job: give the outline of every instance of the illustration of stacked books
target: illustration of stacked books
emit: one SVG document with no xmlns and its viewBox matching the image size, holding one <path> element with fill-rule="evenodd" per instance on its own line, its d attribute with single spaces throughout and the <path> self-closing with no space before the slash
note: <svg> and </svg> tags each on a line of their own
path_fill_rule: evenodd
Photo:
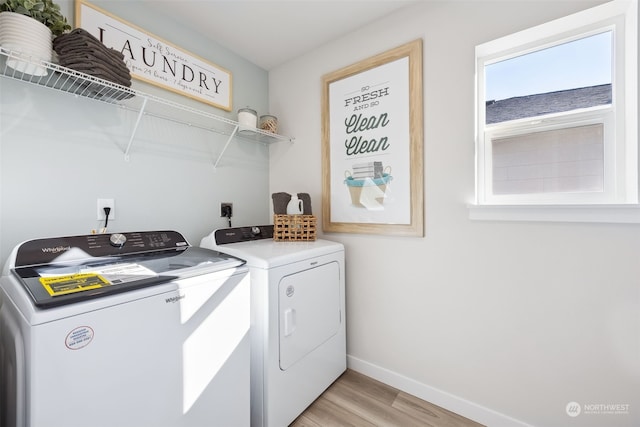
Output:
<svg viewBox="0 0 640 427">
<path fill-rule="evenodd" d="M 353 171 L 352 175 L 354 179 L 377 178 L 381 178 L 383 174 L 383 166 L 381 161 L 374 161 L 372 162 L 362 163 L 353 165 Z"/>
</svg>

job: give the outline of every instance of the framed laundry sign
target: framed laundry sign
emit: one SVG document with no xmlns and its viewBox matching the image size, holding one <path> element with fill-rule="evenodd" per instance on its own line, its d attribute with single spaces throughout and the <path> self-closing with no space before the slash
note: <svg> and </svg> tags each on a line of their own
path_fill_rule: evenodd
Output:
<svg viewBox="0 0 640 427">
<path fill-rule="evenodd" d="M 423 201 L 423 135 L 422 76 L 422 40 L 419 39 L 323 76 L 322 109 L 323 231 L 418 236 L 424 236 Z"/>
<path fill-rule="evenodd" d="M 75 21 L 77 27 L 81 27 L 100 40 L 103 44 L 124 54 L 124 60 L 130 71 L 132 77 L 228 111 L 232 111 L 232 76 L 231 72 L 155 36 L 83 0 L 76 0 Z"/>
</svg>

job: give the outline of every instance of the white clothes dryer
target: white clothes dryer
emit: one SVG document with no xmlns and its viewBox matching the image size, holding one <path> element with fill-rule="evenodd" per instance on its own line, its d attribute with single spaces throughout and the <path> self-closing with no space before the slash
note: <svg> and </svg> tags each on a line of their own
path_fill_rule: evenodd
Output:
<svg viewBox="0 0 640 427">
<path fill-rule="evenodd" d="M 221 251 L 245 260 L 250 272 L 251 298 L 251 426 L 256 427 L 281 427 L 289 425 L 301 413 L 346 370 L 345 285 L 344 248 L 342 244 L 325 240 L 280 242 L 273 240 L 273 225 L 219 229 L 202 239 L 200 246 Z"/>
</svg>

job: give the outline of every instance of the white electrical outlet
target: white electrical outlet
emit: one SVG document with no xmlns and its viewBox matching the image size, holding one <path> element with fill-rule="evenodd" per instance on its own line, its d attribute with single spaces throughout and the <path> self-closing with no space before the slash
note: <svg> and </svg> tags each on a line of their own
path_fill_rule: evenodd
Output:
<svg viewBox="0 0 640 427">
<path fill-rule="evenodd" d="M 109 216 L 109 220 L 115 220 L 115 203 L 114 199 L 97 199 L 97 220 L 103 220 L 106 218 L 104 210 L 105 207 L 110 207 L 111 209 Z"/>
</svg>

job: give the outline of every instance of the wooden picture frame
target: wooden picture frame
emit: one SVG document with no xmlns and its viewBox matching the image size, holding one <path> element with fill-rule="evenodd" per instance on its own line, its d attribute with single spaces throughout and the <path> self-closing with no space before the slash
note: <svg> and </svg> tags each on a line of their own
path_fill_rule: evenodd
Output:
<svg viewBox="0 0 640 427">
<path fill-rule="evenodd" d="M 166 41 L 84 0 L 75 0 L 75 23 L 78 28 L 82 28 L 94 36 L 109 48 L 112 48 L 124 54 L 124 62 L 129 69 L 132 77 L 165 89 L 227 111 L 232 111 L 232 76 L 231 72 Z"/>
<path fill-rule="evenodd" d="M 423 125 L 422 40 L 418 39 L 323 76 L 322 81 L 322 165 L 323 175 L 322 196 L 323 230 L 327 232 L 362 233 L 413 236 L 424 236 L 423 198 Z"/>
</svg>

